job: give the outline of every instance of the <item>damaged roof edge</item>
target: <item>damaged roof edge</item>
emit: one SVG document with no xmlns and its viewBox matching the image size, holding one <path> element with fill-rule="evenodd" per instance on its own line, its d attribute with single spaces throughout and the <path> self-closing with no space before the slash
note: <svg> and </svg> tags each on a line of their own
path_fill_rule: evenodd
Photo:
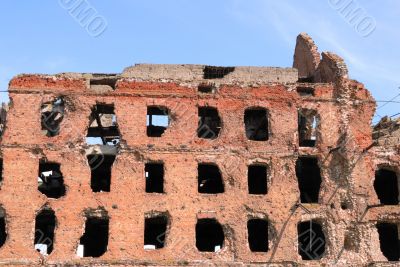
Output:
<svg viewBox="0 0 400 267">
<path fill-rule="evenodd" d="M 297 69 L 293 68 L 265 67 L 252 67 L 248 66 L 222 67 L 201 65 L 179 64 L 174 65 L 170 64 L 138 64 L 124 69 L 121 76 L 125 78 L 130 78 L 144 80 L 163 80 L 196 81 L 208 79 L 216 80 L 225 84 L 241 82 L 246 83 L 250 82 L 269 83 L 295 83 L 298 79 L 298 73 Z M 205 72 L 207 71 L 215 72 L 209 75 Z M 224 73 L 224 69 L 227 69 L 226 73 Z"/>
<path fill-rule="evenodd" d="M 47 80 L 48 82 L 64 80 L 79 82 L 84 82 L 89 79 L 114 78 L 123 78 L 144 81 L 153 81 L 157 82 L 161 81 L 184 82 L 200 82 L 208 80 L 221 84 L 252 84 L 256 83 L 260 84 L 277 83 L 296 83 L 298 79 L 298 73 L 297 69 L 293 68 L 265 67 L 247 67 L 243 66 L 233 67 L 223 67 L 200 65 L 187 65 L 145 64 L 135 64 L 137 65 L 125 68 L 121 74 L 109 73 L 111 74 L 93 73 L 78 73 L 72 72 L 60 73 L 52 75 L 44 74 L 21 74 L 14 77 L 9 84 L 9 88 L 20 88 L 21 82 L 28 80 Z M 84 86 L 82 84 L 78 87 Z"/>
</svg>

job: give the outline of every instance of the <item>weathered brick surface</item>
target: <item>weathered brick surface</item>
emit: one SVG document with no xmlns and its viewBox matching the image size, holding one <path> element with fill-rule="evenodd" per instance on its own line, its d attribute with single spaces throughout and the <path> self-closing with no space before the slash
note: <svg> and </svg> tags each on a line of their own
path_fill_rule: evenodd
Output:
<svg viewBox="0 0 400 267">
<path fill-rule="evenodd" d="M 300 83 L 293 80 L 294 69 L 243 68 L 226 76 L 223 80 L 204 80 L 201 76 L 202 66 L 144 66 L 129 68 L 117 77 L 116 90 L 101 93 L 89 87 L 90 74 L 62 74 L 54 76 L 22 75 L 15 77 L 10 83 L 11 107 L 7 115 L 6 129 L 2 138 L 3 178 L 0 193 L 0 203 L 6 211 L 8 240 L 0 250 L 0 262 L 17 264 L 46 264 L 163 265 L 192 265 L 217 264 L 221 266 L 276 263 L 272 266 L 359 266 L 386 260 L 380 251 L 378 234 L 375 225 L 378 220 L 398 221 L 400 206 L 366 208 L 379 202 L 373 188 L 374 172 L 379 165 L 389 165 L 398 171 L 399 149 L 391 148 L 389 157 L 385 152 L 388 148 L 370 147 L 373 142 L 370 124 L 375 108 L 374 100 L 362 84 L 347 79 L 346 75 L 336 71 L 335 57 L 329 57 L 329 64 L 322 60 L 324 72 L 319 83 Z M 112 169 L 111 192 L 93 193 L 90 187 L 90 169 L 84 152 L 90 146 L 85 143 L 91 109 L 97 103 L 113 103 L 121 136 L 120 148 Z M 79 258 L 75 252 L 85 225 L 84 209 L 104 207 L 110 218 L 109 240 L 107 252 L 99 258 Z M 322 181 L 318 204 L 303 204 L 309 212 L 299 206 L 299 190 L 295 169 L 296 158 L 307 155 L 317 157 L 321 170 Z M 326 238 L 326 252 L 320 260 L 304 261 L 298 253 L 297 223 L 311 219 L 321 222 Z M 46 205 L 55 211 L 57 219 L 54 250 L 49 256 L 43 257 L 33 249 L 35 215 Z M 44 157 L 60 164 L 67 190 L 65 196 L 59 199 L 49 199 L 37 190 L 38 161 Z M 195 245 L 195 227 L 197 218 L 215 218 L 223 225 L 225 240 L 223 249 L 216 253 L 198 251 Z M 144 229 L 144 215 L 150 212 L 167 212 L 170 218 L 165 248 L 148 252 L 143 249 Z M 41 133 L 40 106 L 59 96 L 64 97 L 66 108 L 59 135 L 47 138 Z M 197 166 L 198 162 L 211 162 L 219 165 L 225 185 L 225 192 L 216 196 L 197 193 Z M 244 124 L 244 110 L 249 107 L 263 107 L 269 110 L 269 141 L 247 141 Z M 316 147 L 298 147 L 298 109 L 316 109 L 320 122 L 317 132 L 318 140 Z M 247 240 L 247 220 L 251 217 L 267 218 L 271 226 L 268 252 L 251 252 Z M 216 107 L 222 120 L 222 131 L 216 140 L 199 139 L 196 134 L 199 106 Z M 173 121 L 162 137 L 156 138 L 146 136 L 146 109 L 152 105 L 169 107 Z M 252 163 L 266 163 L 269 168 L 269 192 L 265 195 L 248 195 L 247 166 Z M 163 161 L 165 167 L 164 194 L 150 194 L 145 192 L 144 164 L 150 161 Z M 196 91 L 200 83 L 212 81 L 217 85 L 217 93 L 203 94 Z M 309 87 L 314 89 L 314 96 L 299 96 L 296 87 Z M 343 249 L 345 238 L 350 236 L 355 249 Z M 347 209 L 340 208 L 343 202 L 349 203 Z"/>
</svg>

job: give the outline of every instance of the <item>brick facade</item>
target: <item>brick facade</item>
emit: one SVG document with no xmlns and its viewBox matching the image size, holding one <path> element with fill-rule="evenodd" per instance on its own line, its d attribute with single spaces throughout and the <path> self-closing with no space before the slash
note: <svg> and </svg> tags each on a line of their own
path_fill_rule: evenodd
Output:
<svg viewBox="0 0 400 267">
<path fill-rule="evenodd" d="M 11 80 L 9 90 L 11 102 L 1 143 L 3 166 L 0 202 L 4 210 L 7 238 L 0 250 L 0 262 L 19 264 L 79 264 L 178 265 L 275 263 L 279 266 L 313 265 L 342 266 L 352 264 L 356 266 L 388 260 L 381 252 L 377 222 L 396 222 L 400 213 L 399 206 L 381 205 L 374 189 L 375 171 L 382 166 L 399 174 L 399 145 L 375 146 L 372 137 L 371 120 L 375 110 L 375 101 L 361 83 L 348 79 L 346 66 L 339 57 L 331 53 L 323 53 L 322 59 L 311 39 L 302 33 L 297 40 L 295 65 L 304 76 L 298 77 L 297 69 L 246 67 L 211 69 L 211 76 L 206 75 L 207 66 L 189 65 L 139 65 L 125 69 L 123 73 L 114 75 L 69 73 L 54 75 L 20 75 Z M 86 143 L 91 115 L 96 104 L 113 105 L 118 129 L 120 142 L 107 152 L 104 147 Z M 106 252 L 99 257 L 79 257 L 76 252 L 88 218 L 108 219 L 108 238 Z M 52 210 L 56 219 L 52 251 L 47 257 L 34 250 L 35 218 L 42 210 Z M 66 193 L 58 198 L 49 197 L 38 190 L 39 162 L 59 163 Z M 91 169 L 86 155 L 117 155 L 112 167 L 109 191 L 93 192 L 91 185 Z M 206 218 L 222 226 L 224 238 L 221 249 L 215 252 L 201 252 L 196 245 L 196 224 Z M 305 252 L 311 260 L 301 257 L 299 224 L 310 221 L 323 231 L 323 254 L 312 249 Z M 42 106 L 60 97 L 64 104 L 59 131 L 55 136 L 47 136 L 43 130 Z M 266 141 L 250 140 L 246 132 L 245 114 L 248 109 L 265 110 L 268 130 Z M 217 165 L 222 178 L 223 192 L 215 194 L 200 193 L 199 188 L 204 181 L 198 181 L 199 164 Z M 211 107 L 217 110 L 221 121 L 219 133 L 214 139 L 198 137 L 199 107 Z M 162 249 L 145 249 L 145 220 L 162 216 L 166 221 L 166 233 Z M 149 107 L 167 107 L 170 124 L 160 137 L 149 137 L 146 131 L 146 116 Z M 264 252 L 250 251 L 248 223 L 252 218 L 267 221 L 268 247 Z M 304 190 L 317 190 L 317 201 L 307 201 L 311 193 L 306 192 L 302 201 L 298 179 L 302 171 L 299 159 L 305 159 L 303 166 L 313 158 L 320 172 L 320 189 L 308 182 L 307 177 L 316 173 L 306 171 Z M 145 163 L 163 163 L 163 188 L 161 193 L 146 193 Z M 266 194 L 249 194 L 248 170 L 250 165 L 263 166 L 267 169 Z M 298 126 L 301 115 L 307 123 L 311 113 L 316 121 L 308 125 Z M 305 145 L 300 146 L 299 135 L 308 136 Z M 210 88 L 210 92 L 199 92 L 199 86 Z"/>
</svg>

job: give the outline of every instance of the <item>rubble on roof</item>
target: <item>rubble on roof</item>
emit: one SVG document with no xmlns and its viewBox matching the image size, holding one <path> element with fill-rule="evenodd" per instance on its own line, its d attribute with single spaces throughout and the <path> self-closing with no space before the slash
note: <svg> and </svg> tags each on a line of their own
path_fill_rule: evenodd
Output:
<svg viewBox="0 0 400 267">
<path fill-rule="evenodd" d="M 390 117 L 386 116 L 381 119 L 381 120 L 378 124 L 374 126 L 373 131 L 373 139 L 379 144 L 377 145 L 386 146 L 395 146 L 400 144 L 400 117 L 395 119 L 391 119 Z"/>
</svg>

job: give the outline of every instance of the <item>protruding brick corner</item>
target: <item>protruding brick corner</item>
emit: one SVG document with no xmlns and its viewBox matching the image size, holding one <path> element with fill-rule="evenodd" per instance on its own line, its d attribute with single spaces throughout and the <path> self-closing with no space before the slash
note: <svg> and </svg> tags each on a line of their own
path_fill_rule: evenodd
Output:
<svg viewBox="0 0 400 267">
<path fill-rule="evenodd" d="M 341 57 L 333 53 L 329 52 L 322 52 L 322 59 L 317 69 L 316 74 L 315 81 L 317 82 L 332 83 L 336 82 L 340 79 L 348 79 L 348 71 L 347 66 L 344 61 Z"/>
<path fill-rule="evenodd" d="M 314 77 L 317 68 L 320 62 L 320 53 L 318 52 L 318 48 L 315 44 L 311 37 L 306 33 L 302 33 L 297 36 L 294 57 L 293 67 L 298 69 L 299 79 L 305 79 L 312 80 Z"/>
</svg>

